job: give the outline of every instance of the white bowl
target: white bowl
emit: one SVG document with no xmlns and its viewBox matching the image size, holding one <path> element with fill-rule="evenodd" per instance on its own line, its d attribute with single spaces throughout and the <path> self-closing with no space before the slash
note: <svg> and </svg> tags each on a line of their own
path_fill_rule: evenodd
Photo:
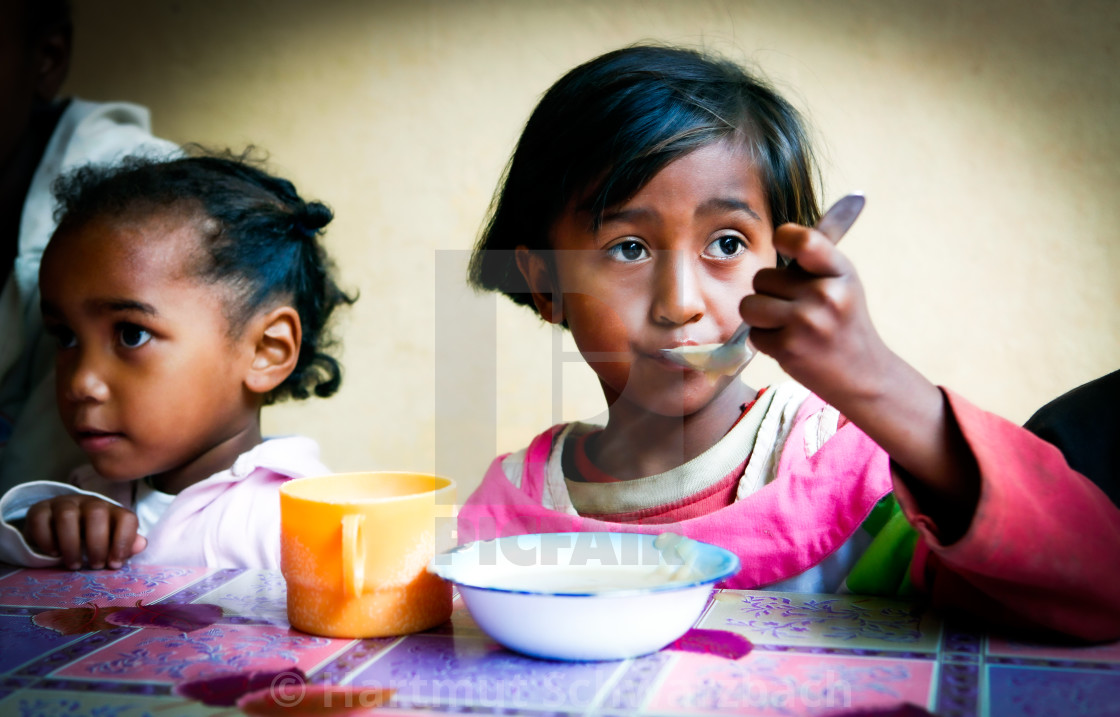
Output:
<svg viewBox="0 0 1120 717">
<path fill-rule="evenodd" d="M 655 535 L 607 532 L 530 534 L 469 543 L 436 556 L 427 569 L 457 586 L 473 618 L 487 634 L 505 647 L 534 657 L 573 661 L 622 659 L 655 652 L 682 636 L 702 614 L 715 583 L 739 571 L 738 556 L 715 545 L 693 541 L 688 570 L 682 571 L 677 554 L 664 555 L 654 544 Z"/>
</svg>

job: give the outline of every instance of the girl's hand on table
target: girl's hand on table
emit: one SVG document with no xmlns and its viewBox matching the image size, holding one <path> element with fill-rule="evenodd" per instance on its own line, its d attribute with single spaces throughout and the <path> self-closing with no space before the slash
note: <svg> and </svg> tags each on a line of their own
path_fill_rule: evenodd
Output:
<svg viewBox="0 0 1120 717">
<path fill-rule="evenodd" d="M 83 550 L 88 566 L 93 569 L 118 569 L 132 556 L 146 548 L 146 539 L 138 533 L 138 520 L 134 512 L 96 497 L 84 495 L 65 495 L 42 501 L 33 505 L 28 511 L 23 528 L 24 534 L 31 546 L 44 554 L 61 557 L 63 565 L 72 570 L 81 569 L 83 562 Z"/>
</svg>

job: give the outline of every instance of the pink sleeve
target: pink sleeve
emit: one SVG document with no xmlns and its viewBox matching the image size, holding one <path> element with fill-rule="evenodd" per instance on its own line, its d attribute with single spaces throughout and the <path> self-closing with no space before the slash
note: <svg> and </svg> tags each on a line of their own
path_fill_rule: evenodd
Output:
<svg viewBox="0 0 1120 717">
<path fill-rule="evenodd" d="M 948 547 L 938 542 L 936 526 L 923 513 L 897 473 L 893 480 L 898 501 L 925 543 L 916 556 L 914 577 L 917 584 L 931 594 L 934 603 L 947 608 L 956 608 L 1009 625 L 1048 629 L 1094 641 L 1116 640 L 1120 633 L 1120 510 L 1088 479 L 1071 469 L 1057 449 L 1019 426 L 976 407 L 954 393 L 944 389 L 952 413 L 976 459 L 981 477 L 981 492 L 976 512 L 966 535 Z"/>
</svg>

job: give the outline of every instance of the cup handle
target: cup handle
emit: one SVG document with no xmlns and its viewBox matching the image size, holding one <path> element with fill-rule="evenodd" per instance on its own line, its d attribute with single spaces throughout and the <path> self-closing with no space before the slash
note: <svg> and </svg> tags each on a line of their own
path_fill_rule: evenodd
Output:
<svg viewBox="0 0 1120 717">
<path fill-rule="evenodd" d="M 357 597 L 361 595 L 364 586 L 365 554 L 365 545 L 361 535 L 361 527 L 365 516 L 358 514 L 349 514 L 342 517 L 342 569 L 345 594 L 349 597 Z"/>
</svg>

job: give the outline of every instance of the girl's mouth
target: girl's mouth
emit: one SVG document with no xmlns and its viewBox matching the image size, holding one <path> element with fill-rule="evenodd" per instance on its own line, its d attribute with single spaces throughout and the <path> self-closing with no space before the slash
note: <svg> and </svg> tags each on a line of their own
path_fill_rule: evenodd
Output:
<svg viewBox="0 0 1120 717">
<path fill-rule="evenodd" d="M 88 454 L 100 452 L 106 450 L 124 438 L 124 434 L 90 429 L 85 430 L 77 430 L 75 436 L 77 442 L 82 451 Z"/>
<path fill-rule="evenodd" d="M 693 338 L 685 338 L 672 341 L 662 346 L 649 350 L 642 350 L 642 355 L 654 362 L 661 368 L 675 372 L 686 372 L 696 370 L 691 367 L 686 366 L 667 358 L 663 350 L 666 349 L 675 349 L 685 347 L 694 347 L 702 344 Z"/>
<path fill-rule="evenodd" d="M 682 373 L 694 370 L 690 367 L 682 365 L 669 359 L 658 349 L 653 352 L 643 352 L 643 356 L 654 363 L 658 368 L 669 371 Z"/>
</svg>

